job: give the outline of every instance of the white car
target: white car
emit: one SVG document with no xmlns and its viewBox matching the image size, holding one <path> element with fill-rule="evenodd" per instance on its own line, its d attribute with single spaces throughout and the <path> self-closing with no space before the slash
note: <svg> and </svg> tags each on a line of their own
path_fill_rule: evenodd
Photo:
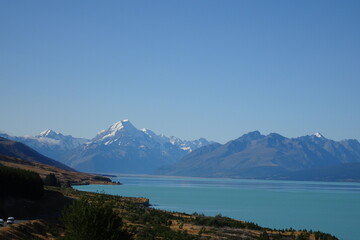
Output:
<svg viewBox="0 0 360 240">
<path fill-rule="evenodd" d="M 2 219 L 0 219 L 0 226 L 4 226 L 4 220 Z"/>
<path fill-rule="evenodd" d="M 15 223 L 15 221 L 14 217 L 8 217 L 7 222 L 7 224 L 11 224 Z"/>
</svg>

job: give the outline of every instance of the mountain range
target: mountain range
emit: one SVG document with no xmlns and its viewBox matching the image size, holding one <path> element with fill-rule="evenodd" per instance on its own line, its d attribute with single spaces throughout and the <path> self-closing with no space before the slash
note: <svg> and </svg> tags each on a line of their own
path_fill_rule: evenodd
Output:
<svg viewBox="0 0 360 240">
<path fill-rule="evenodd" d="M 324 174 L 324 171 L 331 171 L 335 174 L 334 170 L 339 169 L 348 169 L 344 166 L 351 166 L 360 169 L 360 143 L 356 140 L 345 140 L 337 142 L 326 138 L 319 133 L 315 133 L 314 135 L 295 138 L 287 138 L 276 133 L 272 133 L 266 136 L 257 131 L 254 131 L 244 135 L 237 139 L 230 141 L 225 144 L 213 144 L 198 149 L 190 153 L 174 164 L 162 167 L 155 173 L 159 174 L 184 176 L 213 177 L 254 178 L 287 179 L 299 179 L 300 176 L 307 176 L 311 179 L 315 179 L 317 175 Z M 327 178 L 325 174 L 322 178 Z M 360 171 L 358 175 L 360 178 Z"/>
<path fill-rule="evenodd" d="M 0 136 L 24 143 L 44 155 L 59 161 L 77 170 L 88 172 L 146 174 L 155 174 L 204 177 L 258 178 L 267 179 L 323 180 L 339 180 L 360 179 L 360 143 L 356 140 L 350 140 L 336 141 L 328 139 L 319 133 L 295 138 L 287 138 L 276 133 L 263 135 L 258 131 L 251 132 L 224 144 L 209 141 L 203 138 L 193 141 L 189 141 L 163 135 L 159 135 L 148 129 L 138 129 L 128 120 L 122 120 L 99 132 L 91 139 L 77 138 L 47 130 L 35 136 L 15 137 L 2 133 Z"/>
<path fill-rule="evenodd" d="M 203 138 L 192 141 L 183 140 L 176 137 L 168 137 L 164 135 L 159 135 L 148 129 L 138 129 L 128 120 L 123 120 L 113 124 L 108 128 L 97 133 L 93 139 L 75 138 L 69 135 L 66 136 L 51 130 L 47 130 L 35 136 L 16 137 L 2 133 L 0 136 L 16 141 L 21 142 L 33 148 L 37 151 L 56 160 L 60 161 L 71 167 L 81 171 L 111 173 L 151 173 L 161 166 L 175 162 L 187 154 L 200 147 L 214 143 Z"/>
</svg>

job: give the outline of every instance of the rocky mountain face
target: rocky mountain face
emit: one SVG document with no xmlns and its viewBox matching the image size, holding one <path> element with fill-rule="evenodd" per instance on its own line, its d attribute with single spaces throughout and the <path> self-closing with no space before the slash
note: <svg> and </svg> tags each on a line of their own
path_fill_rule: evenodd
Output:
<svg viewBox="0 0 360 240">
<path fill-rule="evenodd" d="M 42 154 L 51 158 L 59 161 L 63 161 L 65 155 L 71 150 L 83 144 L 89 140 L 82 138 L 76 138 L 69 135 L 64 135 L 60 133 L 56 133 L 55 131 L 48 129 L 35 136 L 22 136 L 18 137 L 9 135 L 4 133 L 0 133 L 0 137 L 3 137 L 15 141 L 20 142 L 32 148 Z"/>
<path fill-rule="evenodd" d="M 295 172 L 310 169 L 322 169 L 323 167 L 349 163 L 360 163 L 360 143 L 356 140 L 344 140 L 339 142 L 327 139 L 319 133 L 313 135 L 296 138 L 287 138 L 275 133 L 265 136 L 256 131 L 244 135 L 223 145 L 215 144 L 200 148 L 192 152 L 174 164 L 162 167 L 156 172 L 159 174 L 189 176 L 219 177 L 258 178 L 291 179 L 290 175 Z"/>
<path fill-rule="evenodd" d="M 65 163 L 70 166 L 82 171 L 94 172 L 121 173 L 151 173 L 156 169 L 165 164 L 172 164 L 187 154 L 195 149 L 211 143 L 203 138 L 195 141 L 184 141 L 175 137 L 167 137 L 163 135 L 158 135 L 147 129 L 138 129 L 133 126 L 129 120 L 123 120 L 114 124 L 107 129 L 99 132 L 92 140 L 72 150 L 65 158 Z"/>
</svg>

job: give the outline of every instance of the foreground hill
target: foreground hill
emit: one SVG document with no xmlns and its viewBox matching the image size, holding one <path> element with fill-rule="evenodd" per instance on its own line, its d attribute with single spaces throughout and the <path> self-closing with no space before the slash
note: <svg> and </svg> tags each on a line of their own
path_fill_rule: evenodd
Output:
<svg viewBox="0 0 360 240">
<path fill-rule="evenodd" d="M 51 173 L 55 174 L 56 178 L 59 180 L 62 185 L 73 184 L 113 184 L 109 178 L 93 174 L 84 173 L 76 171 L 59 168 L 55 166 L 48 165 L 33 161 L 29 161 L 18 158 L 0 155 L 0 165 L 27 170 L 38 173 L 42 179 L 43 179 Z"/>
<path fill-rule="evenodd" d="M 296 138 L 287 138 L 275 133 L 265 136 L 256 131 L 244 135 L 223 145 L 219 144 L 211 145 L 198 149 L 189 154 L 173 165 L 162 167 L 157 172 L 158 174 L 188 176 L 216 177 L 257 178 L 296 179 L 296 175 L 292 173 L 313 169 L 312 173 L 308 172 L 308 176 L 311 180 L 311 174 L 315 174 L 315 170 L 322 171 L 328 171 L 322 173 L 324 178 L 328 177 L 327 174 L 337 176 L 336 169 L 351 170 L 345 166 L 335 168 L 325 168 L 328 166 L 332 166 L 351 163 L 360 163 L 360 143 L 356 140 L 345 140 L 339 142 L 327 139 L 318 133 L 311 136 L 307 136 Z"/>
<path fill-rule="evenodd" d="M 64 206 L 72 202 L 68 197 L 64 197 L 61 193 L 52 191 L 44 190 L 43 185 L 49 182 L 45 180 L 52 175 L 58 180 L 56 185 L 67 186 L 75 184 L 119 184 L 112 182 L 109 178 L 93 174 L 88 174 L 44 164 L 36 161 L 30 161 L 8 156 L 0 155 L 0 177 L 2 180 L 0 183 L 1 187 L 0 196 L 0 216 L 13 216 L 19 219 L 50 218 L 59 216 Z M 0 238 L 1 239 L 19 239 L 17 238 Z"/>
<path fill-rule="evenodd" d="M 18 158 L 29 161 L 34 162 L 36 162 L 56 167 L 62 169 L 67 170 L 74 171 L 73 169 L 69 167 L 64 164 L 47 157 L 39 153 L 33 149 L 22 143 L 14 141 L 1 137 L 0 138 L 0 155 L 1 155 Z"/>
</svg>

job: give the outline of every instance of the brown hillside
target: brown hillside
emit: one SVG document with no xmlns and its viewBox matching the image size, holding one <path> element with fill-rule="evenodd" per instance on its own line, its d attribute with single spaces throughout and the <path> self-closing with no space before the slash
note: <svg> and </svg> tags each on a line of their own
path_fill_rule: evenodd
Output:
<svg viewBox="0 0 360 240">
<path fill-rule="evenodd" d="M 0 164 L 5 166 L 27 170 L 35 172 L 39 174 L 42 179 L 51 173 L 54 173 L 62 185 L 66 185 L 67 183 L 74 184 L 115 184 L 108 178 L 93 174 L 71 171 L 40 163 L 24 160 L 18 158 L 0 155 Z"/>
</svg>

